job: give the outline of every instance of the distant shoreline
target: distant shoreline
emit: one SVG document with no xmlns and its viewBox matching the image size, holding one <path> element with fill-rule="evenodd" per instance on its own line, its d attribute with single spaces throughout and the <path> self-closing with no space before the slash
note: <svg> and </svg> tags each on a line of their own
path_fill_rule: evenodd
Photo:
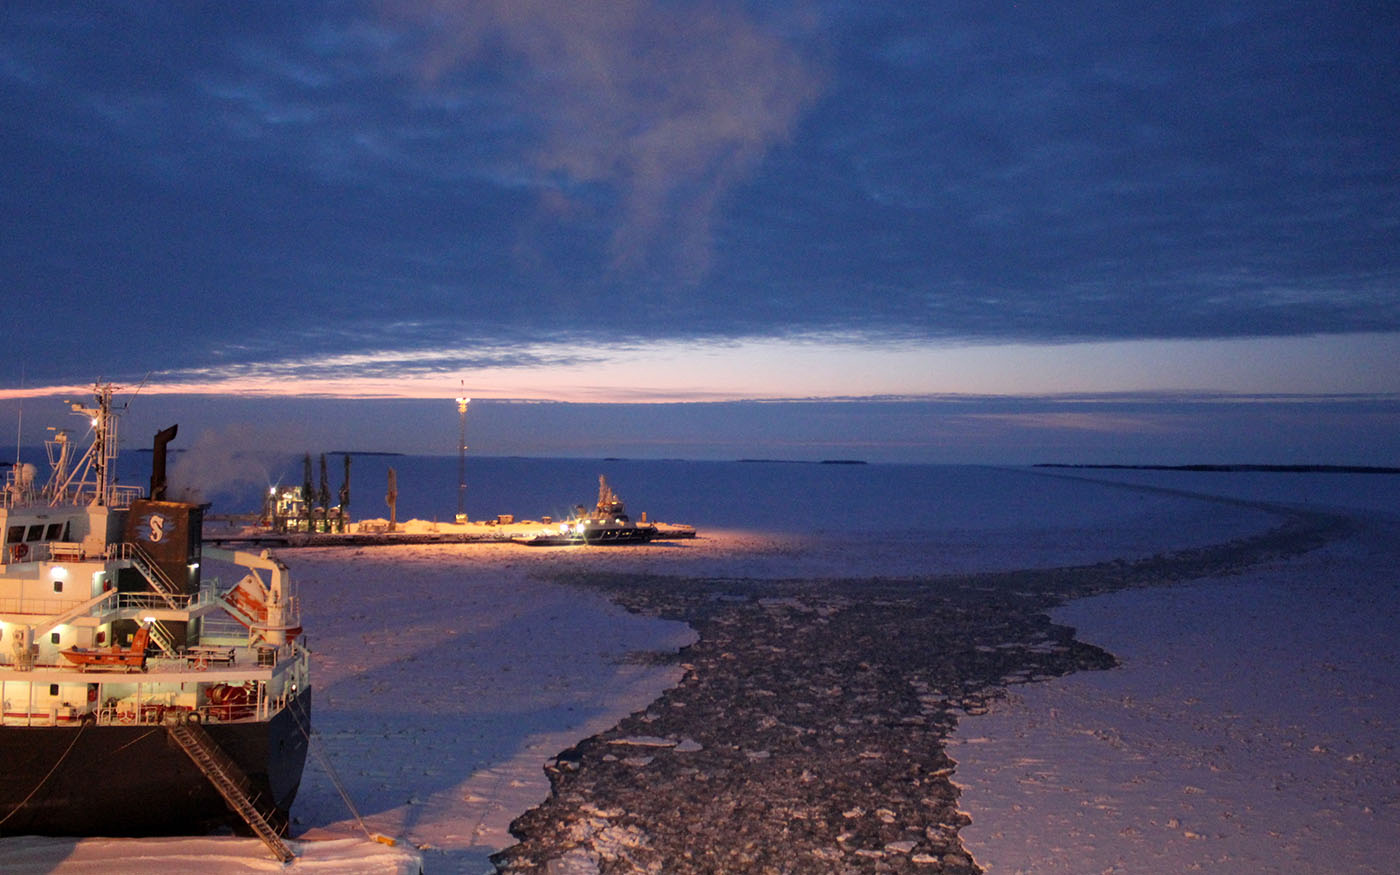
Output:
<svg viewBox="0 0 1400 875">
<path fill-rule="evenodd" d="M 1400 474 L 1400 467 L 1333 465 L 1281 465 L 1259 464 L 1200 464 L 1178 465 L 1128 464 L 1093 464 L 1039 463 L 1032 466 L 1038 468 L 1139 470 L 1152 470 L 1210 472 L 1328 473 L 1383 474 Z"/>
<path fill-rule="evenodd" d="M 795 460 L 756 458 L 741 458 L 734 461 L 738 463 L 785 464 L 791 464 L 848 465 L 864 465 L 868 463 L 864 460 L 852 459 Z"/>
</svg>

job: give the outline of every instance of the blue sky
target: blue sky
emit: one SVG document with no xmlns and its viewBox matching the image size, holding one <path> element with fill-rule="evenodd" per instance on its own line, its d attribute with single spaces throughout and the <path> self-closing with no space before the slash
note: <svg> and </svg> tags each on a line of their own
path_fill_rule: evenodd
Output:
<svg viewBox="0 0 1400 875">
<path fill-rule="evenodd" d="M 48 399 L 101 377 L 142 392 L 132 415 L 184 418 L 186 429 L 275 422 L 286 439 L 415 451 L 455 446 L 455 394 L 478 398 L 472 421 L 497 453 L 851 456 L 947 461 L 1132 460 L 1343 461 L 1400 465 L 1400 151 L 1400 31 L 1386 3 L 1186 2 L 1172 4 L 596 2 L 382 2 L 182 4 L 12 2 L 0 16 L 0 253 L 9 319 L 0 382 L 0 425 L 13 429 L 22 394 L 36 429 Z"/>
</svg>

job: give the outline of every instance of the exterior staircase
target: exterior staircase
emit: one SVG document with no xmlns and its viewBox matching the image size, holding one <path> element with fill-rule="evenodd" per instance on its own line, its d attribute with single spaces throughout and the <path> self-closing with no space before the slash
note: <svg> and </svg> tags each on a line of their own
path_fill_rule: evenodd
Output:
<svg viewBox="0 0 1400 875">
<path fill-rule="evenodd" d="M 174 596 L 181 594 L 181 590 L 142 548 L 134 543 L 130 543 L 130 560 L 133 566 L 139 570 L 155 591 L 165 599 L 167 606 L 173 609 L 177 607 Z"/>
<path fill-rule="evenodd" d="M 130 559 L 132 564 L 143 576 L 155 592 L 163 598 L 169 608 L 177 608 L 175 596 L 182 594 L 181 590 L 142 548 L 138 544 L 130 543 Z M 177 650 L 173 634 L 161 621 L 154 621 L 150 628 L 150 640 L 167 656 L 176 656 Z"/>
<path fill-rule="evenodd" d="M 281 838 L 278 831 L 268 819 L 269 813 L 259 807 L 256 799 L 249 797 L 249 781 L 238 765 L 228 756 L 199 724 L 180 721 L 166 724 L 168 733 L 202 771 L 224 799 L 230 809 L 241 817 L 280 862 L 285 863 L 294 859 L 295 855 Z"/>
<path fill-rule="evenodd" d="M 158 620 L 152 622 L 149 627 L 150 639 L 161 650 L 165 656 L 172 657 L 178 654 L 172 633 L 166 625 Z"/>
</svg>

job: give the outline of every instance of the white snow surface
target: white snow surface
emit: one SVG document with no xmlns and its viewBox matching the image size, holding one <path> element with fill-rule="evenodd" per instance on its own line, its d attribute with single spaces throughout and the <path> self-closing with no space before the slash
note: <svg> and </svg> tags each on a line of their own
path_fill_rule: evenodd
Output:
<svg viewBox="0 0 1400 875">
<path fill-rule="evenodd" d="M 784 530 L 701 530 L 702 538 L 631 548 L 530 548 L 508 543 L 283 551 L 299 585 L 316 674 L 313 718 L 324 749 L 371 832 L 398 839 L 396 848 L 368 841 L 313 756 L 292 814 L 297 862 L 282 868 L 253 840 L 228 837 L 129 840 L 12 838 L 0 841 L 0 870 L 22 872 L 330 871 L 490 873 L 489 854 L 510 844 L 508 822 L 546 796 L 545 760 L 648 703 L 680 674 L 627 656 L 640 651 L 673 651 L 694 639 L 685 625 L 629 615 L 598 595 L 547 580 L 576 570 L 764 578 L 891 576 L 1081 563 L 1227 540 L 1269 526 L 1272 516 L 1248 508 L 1012 472 L 997 477 L 1023 476 L 1036 497 L 1013 514 L 968 516 L 964 526 L 891 526 L 899 507 L 884 507 L 877 526 L 861 526 L 858 515 L 825 518 L 819 536 Z M 1055 615 L 1122 659 L 1123 668 L 1012 688 L 1015 696 L 985 717 L 964 717 L 952 752 L 973 824 L 963 834 L 977 860 L 993 872 L 1296 871 L 1384 871 L 1400 850 L 1400 775 L 1396 772 L 1397 651 L 1396 548 L 1375 539 L 1338 546 L 1236 577 L 1083 600 Z M 1285 492 L 1306 486 L 1310 502 L 1382 515 L 1399 507 L 1394 477 L 1342 482 L 1333 475 L 1293 476 Z M 1207 492 L 1250 483 L 1248 498 L 1283 499 L 1278 486 L 1218 474 Z M 1131 479 L 1175 489 L 1202 489 L 1199 478 L 1134 473 Z M 919 509 L 940 497 L 910 493 L 890 497 Z"/>
<path fill-rule="evenodd" d="M 1385 873 L 1397 871 L 1400 849 L 1400 591 L 1395 494 L 1400 478 L 1335 475 L 1192 475 L 1134 471 L 1123 479 L 1224 492 L 1247 498 L 1364 511 L 1376 525 L 1362 536 L 1237 576 L 1081 599 L 1053 612 L 1051 617 L 1119 657 L 1122 667 L 1019 686 L 985 716 L 962 718 L 950 750 L 972 824 L 960 833 L 976 862 L 992 875 L 1168 872 Z"/>
<path fill-rule="evenodd" d="M 338 839 L 314 842 L 288 841 L 288 846 L 298 855 L 294 862 L 285 866 L 270 855 L 258 839 L 227 836 L 126 839 L 80 839 L 26 836 L 6 839 L 0 846 L 0 860 L 7 875 L 39 875 L 54 872 L 76 875 L 140 875 L 147 873 L 247 873 L 306 872 L 330 875 L 417 875 L 422 869 L 422 856 L 412 847 L 393 847 L 360 839 Z"/>
</svg>

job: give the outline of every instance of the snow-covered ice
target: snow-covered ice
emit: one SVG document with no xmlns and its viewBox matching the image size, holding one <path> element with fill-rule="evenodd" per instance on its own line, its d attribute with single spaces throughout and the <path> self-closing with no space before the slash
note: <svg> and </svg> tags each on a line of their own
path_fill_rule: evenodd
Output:
<svg viewBox="0 0 1400 875">
<path fill-rule="evenodd" d="M 965 495 L 888 492 L 889 505 L 867 520 L 822 509 L 819 538 L 792 525 L 704 528 L 696 541 L 662 542 L 641 549 L 535 548 L 495 544 L 309 549 L 283 553 L 298 582 L 315 662 L 315 724 L 326 752 L 372 831 L 399 839 L 398 849 L 367 842 L 313 757 L 294 811 L 294 837 L 307 852 L 290 870 L 401 871 L 420 852 L 428 872 L 489 872 L 488 854 L 511 843 L 507 824 L 549 792 L 541 766 L 551 756 L 646 704 L 678 677 L 678 668 L 644 655 L 672 652 L 694 636 L 681 624 L 630 615 L 593 593 L 551 582 L 574 571 L 766 578 L 928 574 L 1082 563 L 1228 540 L 1272 524 L 1264 511 L 1015 472 L 991 472 L 1008 495 L 1019 477 L 1033 496 L 1017 514 L 922 512 L 929 502 L 958 503 Z M 1124 661 L 1121 669 L 1014 687 L 1014 696 L 987 716 L 964 719 L 952 752 L 973 824 L 963 834 L 976 859 L 996 872 L 1057 871 L 1336 870 L 1365 871 L 1397 856 L 1396 768 L 1396 619 L 1393 550 L 1374 538 L 1340 544 L 1237 577 L 1100 597 L 1068 605 L 1055 616 Z M 182 871 L 192 854 L 209 873 L 281 869 L 252 839 L 216 838 L 137 840 L 5 839 L 0 844 L 5 871 Z M 1395 508 L 1393 478 L 1272 481 L 1253 475 L 1206 485 L 1249 484 L 1246 498 L 1348 507 L 1373 515 Z M 1151 473 L 1118 476 L 1172 488 L 1200 489 L 1201 479 Z M 646 738 L 630 746 L 645 756 Z"/>
<path fill-rule="evenodd" d="M 1400 850 L 1400 608 L 1395 570 L 1400 564 L 1396 517 L 1375 510 L 1394 507 L 1395 479 L 1330 475 L 1195 475 L 1131 472 L 1132 480 L 1230 492 L 1242 498 L 1284 500 L 1307 506 L 1356 509 L 1372 519 L 1370 527 L 1353 539 L 1234 577 L 1101 596 L 1072 603 L 1052 613 L 1054 621 L 1075 627 L 1079 638 L 1115 653 L 1122 667 L 1019 686 L 986 716 L 963 718 L 950 751 L 972 824 L 961 831 L 964 843 L 988 873 L 1183 872 L 1394 872 Z"/>
<path fill-rule="evenodd" d="M 44 875 L 51 872 L 66 875 L 147 875 L 198 872 L 238 875 L 249 873 L 303 872 L 330 875 L 418 875 L 422 857 L 413 848 L 395 847 L 362 839 L 337 839 L 317 842 L 289 841 L 289 847 L 298 855 L 294 863 L 286 866 L 270 856 L 259 839 L 227 836 L 126 839 L 81 839 L 26 836 L 5 839 L 0 846 L 0 860 L 7 875 Z"/>
</svg>

